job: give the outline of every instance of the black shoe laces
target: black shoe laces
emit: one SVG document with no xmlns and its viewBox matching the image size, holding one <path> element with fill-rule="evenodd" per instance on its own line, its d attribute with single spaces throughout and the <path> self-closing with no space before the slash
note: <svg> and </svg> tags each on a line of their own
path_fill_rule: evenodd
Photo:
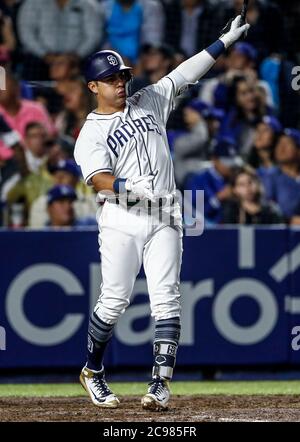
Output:
<svg viewBox="0 0 300 442">
<path fill-rule="evenodd" d="M 97 394 L 98 392 L 103 396 L 107 396 L 113 393 L 111 391 L 109 388 L 103 375 L 99 375 L 95 374 L 93 377 L 92 381 L 96 389 Z"/>
<path fill-rule="evenodd" d="M 158 395 L 164 392 L 165 387 L 164 382 L 162 379 L 154 379 L 148 384 L 150 387 L 150 393 L 155 395 L 158 394 Z"/>
</svg>

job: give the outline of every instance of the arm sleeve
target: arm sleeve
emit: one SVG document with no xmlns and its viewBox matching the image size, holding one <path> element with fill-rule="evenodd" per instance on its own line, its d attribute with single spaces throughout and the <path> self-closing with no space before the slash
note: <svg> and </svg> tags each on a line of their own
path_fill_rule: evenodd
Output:
<svg viewBox="0 0 300 442">
<path fill-rule="evenodd" d="M 213 66 L 218 58 L 225 50 L 225 45 L 221 40 L 217 40 L 217 41 L 207 48 L 180 64 L 173 72 L 178 72 L 187 84 L 193 84 L 206 74 Z"/>
<path fill-rule="evenodd" d="M 176 69 L 153 85 L 151 85 L 134 94 L 131 101 L 146 109 L 152 109 L 165 125 L 170 113 L 175 108 L 174 99 L 185 90 L 186 90 L 189 84 L 195 84 L 215 63 L 217 57 L 226 49 L 222 41 L 218 40 L 213 45 L 180 64 Z"/>
<path fill-rule="evenodd" d="M 26 0 L 21 6 L 18 14 L 17 21 L 17 25 L 21 42 L 26 50 L 30 53 L 39 57 L 43 57 L 47 52 L 40 43 L 40 39 L 38 37 L 39 11 L 39 1 L 33 0 Z"/>
<path fill-rule="evenodd" d="M 98 135 L 88 123 L 85 123 L 76 142 L 74 153 L 74 157 L 77 163 L 80 167 L 85 181 L 88 185 L 92 185 L 91 178 L 95 175 L 102 172 L 108 172 L 112 173 L 112 168 L 111 159 L 107 147 L 101 139 Z"/>
</svg>

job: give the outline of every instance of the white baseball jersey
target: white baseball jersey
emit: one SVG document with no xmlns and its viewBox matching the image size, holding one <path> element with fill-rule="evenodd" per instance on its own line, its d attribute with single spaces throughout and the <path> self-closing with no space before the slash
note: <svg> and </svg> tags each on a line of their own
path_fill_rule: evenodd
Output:
<svg viewBox="0 0 300 442">
<path fill-rule="evenodd" d="M 102 278 L 101 293 L 94 310 L 100 319 L 108 324 L 114 324 L 129 304 L 135 280 L 143 262 L 147 278 L 147 283 L 150 299 L 151 313 L 157 320 L 180 316 L 179 291 L 179 277 L 182 249 L 182 238 L 180 206 L 177 202 L 170 209 L 178 221 L 173 227 L 169 225 L 171 218 L 166 221 L 153 212 L 150 216 L 146 210 L 136 211 L 128 210 L 120 204 L 116 204 L 109 198 L 104 198 L 109 200 L 99 208 L 97 217 L 99 228 L 99 244 L 101 256 L 101 266 Z M 77 140 L 74 154 L 76 161 L 80 166 L 86 182 L 91 185 L 91 177 L 102 172 L 109 172 L 118 178 L 130 178 L 146 174 L 156 173 L 154 181 L 154 194 L 159 195 L 172 194 L 175 190 L 173 166 L 168 144 L 165 126 L 179 88 L 185 83 L 180 74 L 173 72 L 154 85 L 144 88 L 126 100 L 125 112 L 117 112 L 107 116 L 93 111 L 89 114 Z M 104 192 L 98 192 L 98 198 L 103 199 Z"/>
<path fill-rule="evenodd" d="M 85 181 L 91 186 L 91 178 L 95 175 L 102 172 L 109 172 L 118 178 L 130 178 L 146 174 L 157 173 L 154 180 L 154 195 L 165 195 L 175 192 L 175 184 L 173 166 L 166 133 L 166 123 L 170 113 L 174 106 L 174 99 L 184 82 L 180 74 L 173 72 L 155 84 L 142 89 L 126 100 L 126 106 L 124 112 L 116 112 L 112 114 L 100 114 L 94 111 L 89 114 L 77 140 L 74 153 L 75 160 L 81 168 Z"/>
</svg>

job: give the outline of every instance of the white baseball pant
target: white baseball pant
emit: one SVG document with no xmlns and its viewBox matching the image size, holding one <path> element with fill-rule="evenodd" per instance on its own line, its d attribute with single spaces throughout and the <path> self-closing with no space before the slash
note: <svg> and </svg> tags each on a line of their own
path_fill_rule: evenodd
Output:
<svg viewBox="0 0 300 442">
<path fill-rule="evenodd" d="M 149 214 L 145 208 L 137 212 L 135 208 L 128 209 L 122 205 L 107 200 L 100 210 L 101 212 L 98 216 L 102 279 L 101 292 L 94 310 L 100 319 L 108 324 L 114 324 L 129 304 L 135 281 L 143 262 L 146 276 L 151 308 L 151 315 L 157 320 L 172 318 L 180 315 L 179 277 L 182 257 L 182 228 L 179 204 L 175 209 L 177 223 L 172 226 L 158 220 L 157 214 Z"/>
</svg>

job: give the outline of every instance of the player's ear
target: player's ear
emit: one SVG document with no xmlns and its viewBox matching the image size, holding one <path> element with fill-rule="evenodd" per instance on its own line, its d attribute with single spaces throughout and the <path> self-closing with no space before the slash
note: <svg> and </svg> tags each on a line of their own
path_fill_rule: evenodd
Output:
<svg viewBox="0 0 300 442">
<path fill-rule="evenodd" d="M 98 86 L 96 81 L 91 81 L 88 83 L 88 87 L 92 93 L 93 92 L 94 94 L 98 94 Z"/>
</svg>

